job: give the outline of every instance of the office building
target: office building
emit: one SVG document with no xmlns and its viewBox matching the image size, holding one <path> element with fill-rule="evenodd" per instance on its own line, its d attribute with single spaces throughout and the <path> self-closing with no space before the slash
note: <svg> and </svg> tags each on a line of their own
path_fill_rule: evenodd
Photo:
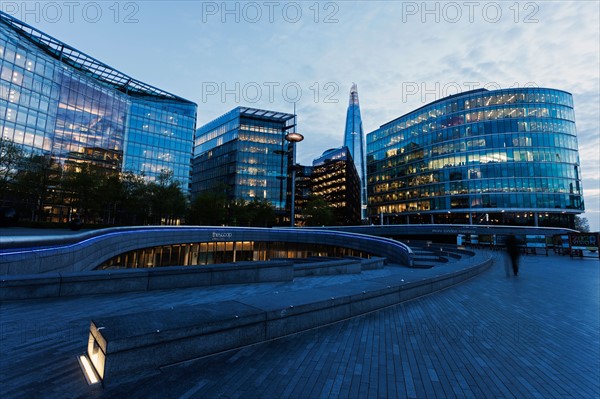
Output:
<svg viewBox="0 0 600 399">
<path fill-rule="evenodd" d="M 361 182 L 361 218 L 364 219 L 367 217 L 367 178 L 366 165 L 365 138 L 362 123 L 358 96 L 357 85 L 353 84 L 350 91 L 349 100 L 349 105 L 347 111 L 344 139 L 344 144 L 348 149 L 353 160 Z"/>
<path fill-rule="evenodd" d="M 196 104 L 128 76 L 68 45 L 6 14 L 0 13 L 0 128 L 2 137 L 19 145 L 28 153 L 49 156 L 65 170 L 78 170 L 86 163 L 109 173 L 131 172 L 151 181 L 167 171 L 187 194 L 190 182 L 190 166 L 197 108 Z M 47 205 L 53 219 L 64 220 L 62 210 L 52 204 Z"/>
<path fill-rule="evenodd" d="M 307 225 L 307 219 L 306 208 L 313 194 L 313 183 L 312 179 L 313 175 L 313 166 L 297 165 L 295 167 L 296 172 L 295 179 L 295 226 L 303 226 Z"/>
<path fill-rule="evenodd" d="M 361 223 L 361 188 L 360 179 L 356 170 L 352 157 L 348 148 L 344 146 L 339 148 L 327 150 L 319 157 L 313 161 L 311 181 L 312 181 L 312 195 L 323 198 L 334 211 L 336 225 L 356 225 Z"/>
<path fill-rule="evenodd" d="M 243 107 L 238 107 L 199 128 L 196 134 L 192 167 L 192 196 L 217 189 L 226 191 L 229 198 L 250 201 L 256 199 L 268 201 L 273 205 L 283 224 L 284 218 L 289 222 L 289 203 L 291 196 L 291 175 L 289 167 L 293 162 L 293 144 L 286 140 L 286 135 L 294 126 L 295 115 L 291 114 Z"/>
<path fill-rule="evenodd" d="M 540 88 L 518 88 L 489 91 L 482 88 L 438 100 L 389 122 L 367 135 L 369 206 L 369 217 L 373 223 L 393 224 L 424 223 L 490 224 L 572 227 L 575 215 L 582 213 L 584 208 L 572 94 L 559 90 Z"/>
</svg>

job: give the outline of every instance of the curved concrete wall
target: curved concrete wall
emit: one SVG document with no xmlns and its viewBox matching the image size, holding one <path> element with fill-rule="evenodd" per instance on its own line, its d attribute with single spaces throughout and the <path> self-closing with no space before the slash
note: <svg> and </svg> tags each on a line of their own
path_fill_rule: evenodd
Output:
<svg viewBox="0 0 600 399">
<path fill-rule="evenodd" d="M 112 228 L 68 236 L 38 237 L 5 237 L 0 240 L 0 274 L 6 275 L 47 273 L 52 272 L 74 272 L 91 270 L 110 258 L 129 251 L 156 246 L 185 243 L 242 241 L 283 242 L 328 245 L 352 249 L 387 258 L 391 262 L 411 267 L 413 255 L 409 247 L 393 240 L 360 234 L 336 231 L 283 228 L 258 228 L 171 226 Z"/>
<path fill-rule="evenodd" d="M 247 297 L 236 297 L 234 301 L 227 301 L 179 306 L 169 309 L 154 310 L 115 316 L 95 317 L 91 322 L 87 354 L 106 387 L 132 382 L 151 375 L 158 374 L 161 367 L 257 343 L 271 340 L 344 320 L 436 292 L 476 276 L 492 266 L 492 258 L 478 259 L 468 267 L 408 282 L 399 274 L 371 280 L 362 280 L 334 286 L 312 288 L 290 292 L 260 294 Z"/>
</svg>

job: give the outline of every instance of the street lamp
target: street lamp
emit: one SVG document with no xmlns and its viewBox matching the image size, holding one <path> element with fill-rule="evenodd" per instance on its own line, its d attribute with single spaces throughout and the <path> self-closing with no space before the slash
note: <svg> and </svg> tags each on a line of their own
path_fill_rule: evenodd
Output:
<svg viewBox="0 0 600 399">
<path fill-rule="evenodd" d="M 281 155 L 280 175 L 276 178 L 280 180 L 280 204 L 283 204 L 283 181 L 288 178 L 290 170 L 292 174 L 291 187 L 290 221 L 292 228 L 295 224 L 295 186 L 296 164 L 295 144 L 303 140 L 305 138 L 302 134 L 295 132 L 296 122 L 295 103 L 294 106 L 294 119 L 293 124 L 284 127 L 282 133 L 283 138 L 281 142 L 281 150 L 275 150 L 274 153 Z M 288 157 L 288 162 L 287 173 L 284 175 L 283 171 L 284 167 L 284 157 L 287 153 Z M 289 144 L 287 149 L 284 149 L 286 141 L 291 144 L 291 150 Z M 290 129 L 294 130 L 291 132 L 285 132 Z M 291 153 L 291 163 L 289 156 Z"/>
<path fill-rule="evenodd" d="M 286 134 L 285 139 L 286 141 L 294 143 L 294 144 L 303 140 L 304 138 L 304 136 L 299 133 L 295 132 L 291 132 L 291 133 Z"/>
<path fill-rule="evenodd" d="M 290 219 L 291 227 L 295 227 L 295 194 L 296 160 L 296 153 L 295 149 L 296 147 L 296 143 L 300 142 L 305 138 L 302 134 L 295 132 L 291 132 L 285 135 L 285 140 L 292 143 L 292 165 L 291 169 L 292 173 L 291 190 L 291 210 Z M 295 131 L 296 121 L 294 121 L 294 129 Z M 296 116 L 294 113 L 294 119 Z"/>
</svg>

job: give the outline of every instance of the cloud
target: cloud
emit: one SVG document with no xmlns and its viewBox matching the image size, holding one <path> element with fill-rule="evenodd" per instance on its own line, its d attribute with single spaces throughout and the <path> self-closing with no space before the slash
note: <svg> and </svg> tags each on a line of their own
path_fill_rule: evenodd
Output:
<svg viewBox="0 0 600 399">
<path fill-rule="evenodd" d="M 596 190 L 600 144 L 598 121 L 600 117 L 600 83 L 599 68 L 600 4 L 596 2 L 494 2 L 502 8 L 502 18 L 495 23 L 483 14 L 483 3 L 476 6 L 472 22 L 463 2 L 454 2 L 463 8 L 460 20 L 452 24 L 447 2 L 301 2 L 302 17 L 296 24 L 284 21 L 279 7 L 273 23 L 264 18 L 255 23 L 222 21 L 220 14 L 206 20 L 200 2 L 140 2 L 139 24 L 124 24 L 103 20 L 101 24 L 77 23 L 40 24 L 40 28 L 134 77 L 198 103 L 198 125 L 203 124 L 239 105 L 291 112 L 294 106 L 279 90 L 272 101 L 264 93 L 255 104 L 219 94 L 206 98 L 202 85 L 211 82 L 230 88 L 236 84 L 276 82 L 281 86 L 291 82 L 299 84 L 304 92 L 297 105 L 300 131 L 306 140 L 298 145 L 298 161 L 309 163 L 326 149 L 342 145 L 348 93 L 352 81 L 358 83 L 364 129 L 366 133 L 445 94 L 444 89 L 455 83 L 467 90 L 467 84 L 478 82 L 481 86 L 493 82 L 503 87 L 522 86 L 530 82 L 571 92 L 574 98 L 586 207 L 595 213 L 600 206 Z M 406 7 L 438 7 L 438 14 L 408 14 Z M 337 86 L 331 102 L 325 102 L 325 84 Z M 407 97 L 408 84 L 416 84 L 422 93 Z M 332 16 L 336 23 L 324 23 L 326 16 Z M 434 94 L 423 95 L 428 90 Z"/>
</svg>

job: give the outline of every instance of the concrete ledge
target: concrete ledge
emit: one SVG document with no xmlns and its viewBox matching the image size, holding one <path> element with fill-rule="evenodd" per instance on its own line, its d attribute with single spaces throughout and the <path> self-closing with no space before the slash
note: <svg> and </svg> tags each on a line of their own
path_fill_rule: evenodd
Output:
<svg viewBox="0 0 600 399">
<path fill-rule="evenodd" d="M 3 276 L 0 280 L 0 300 L 35 298 L 56 297 L 60 295 L 60 287 L 61 277 L 59 273 L 49 273 L 41 276 L 39 275 Z"/>
<path fill-rule="evenodd" d="M 363 258 L 351 256 L 347 256 L 343 259 L 348 259 L 359 260 L 361 263 L 361 268 L 364 272 L 364 270 L 373 270 L 380 269 L 384 268 L 388 260 L 384 257 L 379 257 L 373 256 L 369 258 Z"/>
<path fill-rule="evenodd" d="M 116 317 L 99 318 L 91 321 L 88 354 L 105 385 L 114 385 L 156 373 L 161 365 L 174 363 L 182 360 L 204 356 L 219 351 L 227 350 L 232 346 L 253 344 L 264 340 L 264 312 L 234 301 L 228 301 L 215 304 L 181 307 L 174 309 L 139 313 Z"/>
<path fill-rule="evenodd" d="M 440 290 L 462 282 L 488 269 L 493 261 L 488 258 L 469 268 L 412 282 L 405 282 L 397 276 L 357 281 L 343 285 L 260 295 L 238 300 L 198 305 L 182 308 L 96 319 L 92 320 L 88 350 L 88 355 L 102 378 L 105 386 L 117 384 L 157 372 L 160 367 L 304 331 L 357 316 Z"/>
<path fill-rule="evenodd" d="M 155 290 L 181 288 L 187 288 L 197 286 L 206 286 L 211 284 L 211 273 L 209 269 L 202 266 L 194 267 L 188 267 L 176 266 L 172 267 L 160 268 L 152 269 L 152 273 L 148 274 L 147 290 Z M 194 269 L 202 269 L 200 272 Z"/>
<path fill-rule="evenodd" d="M 340 259 L 342 260 L 325 261 L 310 263 L 302 263 L 294 265 L 294 277 L 317 276 L 328 275 L 351 274 L 359 274 L 362 270 L 361 261 L 356 259 Z"/>
<path fill-rule="evenodd" d="M 386 258 L 378 257 L 372 257 L 369 259 L 361 259 L 361 264 L 362 270 L 373 270 L 380 269 L 384 268 L 385 264 L 386 264 L 387 260 Z"/>
<path fill-rule="evenodd" d="M 141 269 L 120 269 L 77 272 L 50 273 L 39 275 L 15 276 L 5 276 L 0 285 L 0 299 L 5 300 L 88 295 L 196 287 L 231 284 L 285 281 L 291 281 L 294 277 L 351 274 L 356 274 L 364 270 L 383 268 L 385 258 L 362 259 L 358 258 L 349 258 L 296 264 L 290 261 L 242 262 L 226 264 L 195 266 L 182 266 Z"/>
<path fill-rule="evenodd" d="M 104 270 L 95 272 L 77 273 L 59 273 L 61 277 L 60 284 L 60 291 L 58 296 L 76 296 L 94 294 L 100 294 L 139 291 L 146 291 L 148 283 L 149 269 L 128 269 L 126 270 Z"/>
<path fill-rule="evenodd" d="M 422 263 L 418 263 L 418 259 L 413 265 L 412 267 L 414 268 L 425 269 L 429 269 L 434 267 L 436 265 L 432 264 Z"/>
<path fill-rule="evenodd" d="M 166 267 L 143 269 L 130 269 L 108 270 L 85 272 L 74 272 L 52 273 L 22 276 L 5 276 L 0 279 L 0 300 L 27 299 L 72 296 L 182 288 L 227 284 L 240 284 L 264 282 L 291 281 L 294 276 L 293 263 L 288 261 L 268 261 L 264 262 L 244 262 L 204 266 Z"/>
</svg>

